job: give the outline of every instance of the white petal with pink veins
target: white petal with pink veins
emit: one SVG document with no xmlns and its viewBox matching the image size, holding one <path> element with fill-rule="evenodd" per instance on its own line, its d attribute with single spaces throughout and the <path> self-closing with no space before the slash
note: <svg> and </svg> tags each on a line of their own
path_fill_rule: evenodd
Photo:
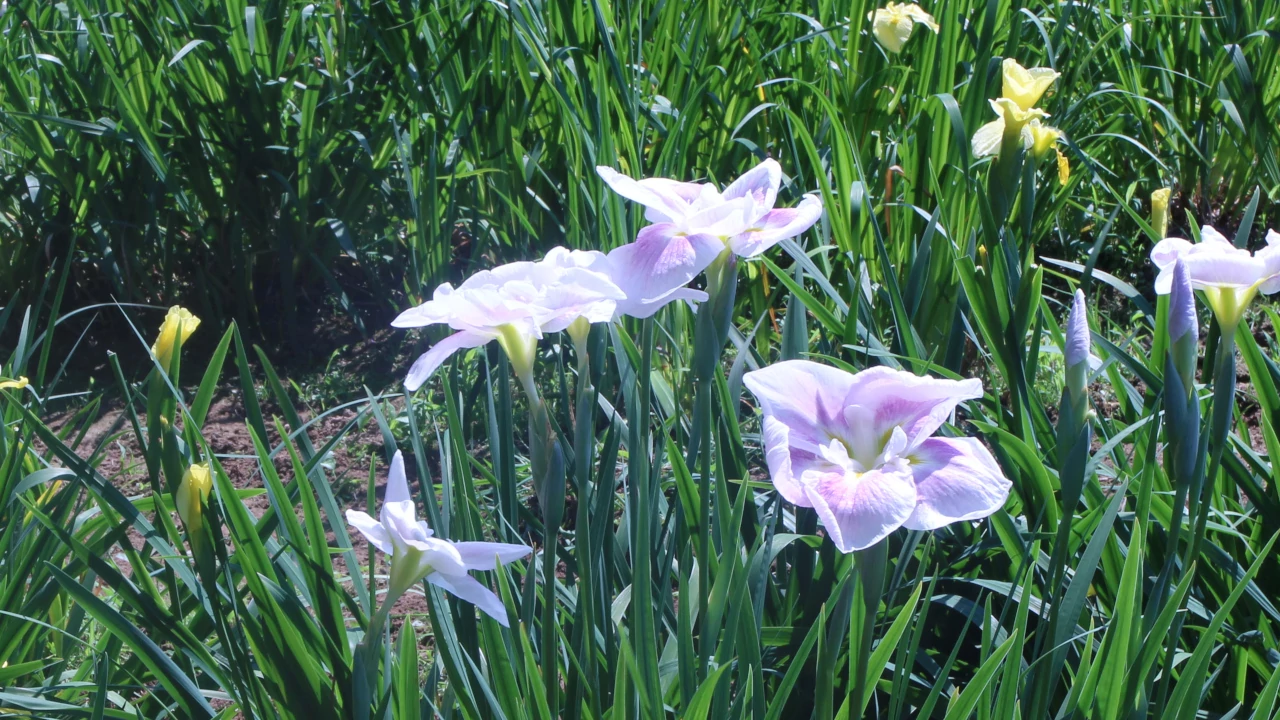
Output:
<svg viewBox="0 0 1280 720">
<path fill-rule="evenodd" d="M 918 530 L 933 530 L 954 522 L 986 517 L 1002 507 L 1007 499 L 1011 485 L 986 447 L 976 438 L 947 438 L 935 437 L 927 440 L 915 449 L 910 461 L 919 500 L 913 513 L 904 523 L 906 527 Z"/>
</svg>

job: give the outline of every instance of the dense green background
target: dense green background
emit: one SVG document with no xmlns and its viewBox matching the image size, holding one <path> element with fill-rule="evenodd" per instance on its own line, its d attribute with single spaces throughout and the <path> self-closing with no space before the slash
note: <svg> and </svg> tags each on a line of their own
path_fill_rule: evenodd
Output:
<svg viewBox="0 0 1280 720">
<path fill-rule="evenodd" d="M 1279 177 L 1280 73 L 1275 72 L 1277 2 L 1116 2 L 1052 5 L 965 1 L 931 7 L 943 29 L 936 40 L 921 27 L 901 58 L 889 58 L 857 32 L 872 4 L 844 1 L 560 2 L 227 2 L 70 0 L 64 3 L 14 2 L 0 24 L 0 198 L 0 287 L 31 291 L 44 270 L 72 253 L 82 296 L 187 304 L 216 324 L 234 318 L 275 338 L 287 333 L 295 311 L 328 291 L 346 293 L 342 303 L 381 321 L 395 289 L 415 299 L 439 280 L 558 244 L 603 249 L 631 240 L 635 229 L 600 208 L 605 195 L 591 168 L 606 163 L 633 174 L 726 180 L 761 156 L 777 157 L 791 178 L 788 202 L 830 178 L 831 240 L 845 250 L 864 250 L 871 234 L 848 200 L 859 193 L 886 219 L 889 252 L 903 261 L 935 206 L 953 237 L 962 241 L 979 225 L 964 137 L 990 118 L 986 99 L 998 92 L 1000 57 L 1053 66 L 1065 73 L 1044 105 L 1068 137 L 1073 183 L 1037 198 L 1026 238 L 1051 256 L 1080 261 L 1100 236 L 1100 265 L 1145 282 L 1143 228 L 1150 189 L 1176 187 L 1175 227 L 1189 224 L 1179 209 L 1232 227 L 1255 186 L 1264 188 L 1259 225 L 1272 218 Z M 939 269 L 944 294 L 955 282 Z"/>
</svg>

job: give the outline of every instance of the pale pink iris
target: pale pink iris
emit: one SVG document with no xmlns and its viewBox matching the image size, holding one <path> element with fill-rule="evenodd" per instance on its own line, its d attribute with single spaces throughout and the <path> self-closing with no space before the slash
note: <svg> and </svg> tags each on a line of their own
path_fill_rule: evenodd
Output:
<svg viewBox="0 0 1280 720">
<path fill-rule="evenodd" d="M 975 379 L 959 381 L 923 377 L 878 366 L 855 374 L 808 361 L 781 362 L 744 375 L 744 383 L 759 400 L 763 411 L 763 440 L 772 481 L 782 497 L 798 506 L 814 508 L 837 548 L 845 553 L 870 547 L 900 527 L 930 531 L 954 522 L 986 517 L 1003 506 L 1011 485 L 986 447 L 976 438 L 933 437 L 961 401 L 982 397 L 982 383 Z"/>
<path fill-rule="evenodd" d="M 415 505 L 410 495 L 401 452 L 397 451 L 394 457 L 379 520 L 375 520 L 365 512 L 346 510 L 347 522 L 361 532 L 374 547 L 391 556 L 390 584 L 385 604 L 391 604 L 414 584 L 423 579 L 476 606 L 504 626 L 509 626 L 504 604 L 490 589 L 468 574 L 472 571 L 493 571 L 497 566 L 518 560 L 530 554 L 531 549 L 524 545 L 484 542 L 453 542 L 436 537 L 425 521 L 417 520 Z"/>
<path fill-rule="evenodd" d="M 605 166 L 597 167 L 597 171 L 614 192 L 645 207 L 645 217 L 653 224 L 641 229 L 635 242 L 613 251 L 609 257 L 617 269 L 613 276 L 631 299 L 647 300 L 687 284 L 727 250 L 746 258 L 757 256 L 784 239 L 797 236 L 815 224 L 822 214 L 822 203 L 815 195 L 805 195 L 796 208 L 774 208 L 782 178 L 781 166 L 768 158 L 726 187 L 722 193 L 711 183 L 690 183 L 661 178 L 633 179 Z"/>
</svg>

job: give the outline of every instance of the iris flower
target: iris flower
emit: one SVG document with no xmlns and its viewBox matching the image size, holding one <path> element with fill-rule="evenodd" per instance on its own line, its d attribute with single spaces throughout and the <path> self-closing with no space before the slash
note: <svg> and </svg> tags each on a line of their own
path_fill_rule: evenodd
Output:
<svg viewBox="0 0 1280 720">
<path fill-rule="evenodd" d="M 476 606 L 505 627 L 509 626 L 504 604 L 490 589 L 468 574 L 469 571 L 491 571 L 529 555 L 532 549 L 524 545 L 484 542 L 452 542 L 435 536 L 425 521 L 417 521 L 415 505 L 409 493 L 402 455 L 398 450 L 393 459 L 379 521 L 363 512 L 348 509 L 345 514 L 349 524 L 359 530 L 374 547 L 391 556 L 390 582 L 384 607 L 389 607 L 407 590 L 422 579 Z"/>
<path fill-rule="evenodd" d="M 1259 292 L 1269 295 L 1280 291 L 1280 235 L 1273 230 L 1269 231 L 1266 238 L 1267 245 L 1255 254 L 1236 246 L 1215 229 L 1206 225 L 1201 228 L 1200 242 L 1194 244 L 1182 238 L 1167 238 L 1154 245 L 1150 257 L 1160 271 L 1155 282 L 1157 294 L 1170 294 L 1173 284 L 1175 263 L 1180 259 L 1185 263 L 1193 289 L 1203 291 L 1222 328 L 1235 328 L 1246 307 Z"/>
<path fill-rule="evenodd" d="M 635 242 L 609 253 L 615 267 L 613 277 L 632 286 L 627 288 L 629 296 L 642 301 L 652 299 L 646 295 L 685 285 L 713 263 L 726 250 L 745 258 L 755 257 L 782 240 L 800 235 L 822 216 L 822 203 L 815 195 L 805 195 L 796 208 L 774 208 L 783 173 L 777 161 L 768 158 L 720 191 L 711 183 L 688 183 L 662 178 L 633 179 L 605 166 L 596 167 L 599 175 L 616 193 L 646 207 L 645 217 L 653 224 L 642 229 Z"/>
<path fill-rule="evenodd" d="M 872 21 L 873 34 L 882 47 L 894 54 L 900 53 L 911 36 L 916 24 L 919 23 L 935 33 L 939 32 L 939 27 L 932 16 L 914 3 L 900 3 L 889 2 L 885 7 L 874 11 L 869 17 Z"/>
<path fill-rule="evenodd" d="M 20 390 L 25 387 L 30 383 L 26 377 L 19 377 L 15 380 L 12 380 L 0 378 L 0 389 L 16 389 Z"/>
<path fill-rule="evenodd" d="M 580 317 L 591 323 L 609 321 L 614 317 L 617 303 L 628 296 L 604 273 L 589 267 L 605 259 L 601 253 L 555 248 L 541 261 L 512 263 L 476 273 L 456 288 L 446 282 L 436 289 L 430 301 L 401 313 L 391 324 L 397 328 L 410 328 L 445 323 L 458 332 L 435 344 L 413 364 L 405 381 L 407 390 L 415 391 L 454 353 L 461 349 L 479 347 L 497 339 L 510 359 L 517 374 L 527 386 L 532 379 L 532 364 L 537 341 L 543 334 L 564 330 Z"/>
<path fill-rule="evenodd" d="M 157 359 L 161 367 L 167 371 L 170 367 L 170 362 L 175 351 L 179 350 L 196 330 L 200 323 L 200 319 L 184 308 L 177 306 L 172 306 L 167 313 L 156 340 L 152 347 L 152 352 Z"/>
<path fill-rule="evenodd" d="M 176 509 L 186 528 L 193 547 L 194 548 L 201 543 L 203 536 L 202 529 L 204 524 L 203 515 L 204 505 L 208 500 L 213 485 L 210 469 L 207 464 L 192 464 L 185 472 L 174 495 Z"/>
<path fill-rule="evenodd" d="M 763 438 L 772 482 L 784 499 L 798 506 L 814 508 L 837 548 L 845 553 L 870 547 L 900 527 L 930 531 L 954 522 L 986 517 L 1003 506 L 1011 485 L 988 450 L 975 438 L 933 437 L 961 401 L 982 397 L 982 383 L 976 379 L 958 381 L 925 377 L 877 366 L 854 374 L 808 361 L 781 362 L 744 375 L 744 383 L 759 399 L 763 412 Z"/>
<path fill-rule="evenodd" d="M 1055 129 L 1043 126 L 1039 121 L 1050 116 L 1035 105 L 1060 74 L 1050 68 L 1025 68 L 1012 58 L 1005 58 L 1002 67 L 1003 82 L 1001 98 L 989 101 L 998 118 L 978 129 L 972 140 L 972 153 L 976 157 L 998 154 L 1007 135 L 1021 138 L 1024 147 L 1031 149 L 1039 143 L 1045 152 L 1062 134 Z M 1050 130 L 1057 134 L 1050 139 Z M 1039 127 L 1039 138 L 1035 136 Z"/>
</svg>

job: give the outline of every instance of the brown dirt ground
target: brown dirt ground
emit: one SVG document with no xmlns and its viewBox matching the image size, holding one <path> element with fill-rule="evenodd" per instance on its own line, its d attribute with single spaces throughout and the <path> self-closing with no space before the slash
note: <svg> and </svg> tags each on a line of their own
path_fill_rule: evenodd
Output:
<svg viewBox="0 0 1280 720">
<path fill-rule="evenodd" d="M 87 429 L 76 451 L 83 459 L 98 456 L 98 471 L 128 496 L 133 497 L 150 493 L 145 464 L 131 426 L 120 407 L 104 411 Z M 238 489 L 265 490 L 265 485 L 237 392 L 220 394 L 211 406 L 202 434 L 232 483 Z M 342 508 L 366 510 L 365 486 L 371 456 L 375 457 L 377 465 L 376 508 L 385 492 L 386 467 L 382 436 L 374 422 L 370 418 L 361 426 L 357 426 L 332 451 L 325 473 Z M 357 413 L 353 408 L 328 415 L 306 431 L 316 449 L 341 432 Z M 392 611 L 396 627 L 408 618 L 421 619 L 427 612 L 425 597 L 412 591 L 397 602 Z M 367 572 L 369 545 L 362 535 L 349 528 L 354 551 L 363 571 Z M 261 517 L 271 504 L 266 493 L 244 499 L 245 505 L 254 517 Z M 274 465 L 284 484 L 292 481 L 293 471 L 287 452 L 274 458 Z M 335 575 L 350 584 L 345 558 L 336 554 L 333 558 Z M 122 572 L 129 573 L 131 569 L 120 547 L 112 557 Z M 281 441 L 265 408 L 269 439 L 272 448 Z M 416 465 L 411 460 L 405 464 L 411 486 L 416 490 Z M 145 547 L 141 536 L 131 530 L 127 538 L 136 550 Z M 383 576 L 387 571 L 385 558 L 379 553 L 375 559 L 375 572 Z M 337 540 L 330 523 L 326 523 L 329 547 L 337 547 Z M 54 428 L 70 419 L 69 415 L 53 419 Z M 301 412 L 303 422 L 310 421 L 309 413 Z M 296 511 L 302 520 L 301 507 Z"/>
</svg>

